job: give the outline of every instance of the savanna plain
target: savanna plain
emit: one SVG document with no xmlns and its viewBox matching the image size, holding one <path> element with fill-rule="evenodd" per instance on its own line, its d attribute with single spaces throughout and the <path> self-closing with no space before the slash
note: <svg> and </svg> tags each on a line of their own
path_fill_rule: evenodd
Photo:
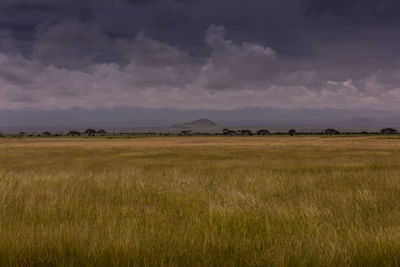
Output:
<svg viewBox="0 0 400 267">
<path fill-rule="evenodd" d="M 0 140 L 0 266 L 253 266 L 400 266 L 400 138 L 396 136 L 335 137 L 321 136 L 269 137 L 158 137 L 136 138 L 33 138 Z"/>
</svg>

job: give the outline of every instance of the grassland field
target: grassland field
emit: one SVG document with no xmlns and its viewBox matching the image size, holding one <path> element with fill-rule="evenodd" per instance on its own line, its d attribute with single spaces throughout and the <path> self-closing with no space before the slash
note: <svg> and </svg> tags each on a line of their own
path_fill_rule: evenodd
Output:
<svg viewBox="0 0 400 267">
<path fill-rule="evenodd" d="M 367 136 L 363 137 L 330 136 L 270 137 L 163 137 L 141 138 L 46 138 L 0 139 L 0 266 L 329 266 L 400 266 L 400 137 Z"/>
</svg>

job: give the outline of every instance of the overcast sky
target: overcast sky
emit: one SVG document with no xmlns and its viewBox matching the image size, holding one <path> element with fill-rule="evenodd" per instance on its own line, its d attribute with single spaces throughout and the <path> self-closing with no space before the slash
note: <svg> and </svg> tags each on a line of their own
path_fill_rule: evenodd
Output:
<svg viewBox="0 0 400 267">
<path fill-rule="evenodd" d="M 61 109 L 74 107 L 95 108 L 119 107 L 229 109 L 248 107 L 370 109 L 399 109 L 400 98 L 400 1 L 395 0 L 58 0 L 1 0 L 0 5 L 0 109 Z"/>
</svg>

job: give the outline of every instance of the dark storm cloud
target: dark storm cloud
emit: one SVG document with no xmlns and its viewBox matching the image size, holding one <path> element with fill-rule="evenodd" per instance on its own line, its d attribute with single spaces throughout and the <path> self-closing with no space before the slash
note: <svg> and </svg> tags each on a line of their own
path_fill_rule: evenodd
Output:
<svg viewBox="0 0 400 267">
<path fill-rule="evenodd" d="M 388 17 L 397 16 L 400 14 L 400 2 L 396 0 L 382 0 L 378 1 L 374 0 L 311 0 L 305 12 L 309 15 L 319 15 L 330 14 L 340 16 L 347 16 L 360 19 L 387 19 Z"/>
<path fill-rule="evenodd" d="M 4 0 L 0 4 L 0 107 L 7 108 L 37 107 L 45 108 L 139 106 L 146 107 L 215 108 L 225 109 L 252 106 L 299 107 L 339 107 L 350 108 L 373 107 L 397 107 L 400 102 L 400 63 L 398 49 L 400 42 L 398 35 L 400 4 L 392 0 L 267 0 L 201 0 L 58 0 Z"/>
<path fill-rule="evenodd" d="M 121 0 L 127 2 L 127 3 L 138 4 L 150 4 L 155 2 L 158 0 Z"/>
</svg>

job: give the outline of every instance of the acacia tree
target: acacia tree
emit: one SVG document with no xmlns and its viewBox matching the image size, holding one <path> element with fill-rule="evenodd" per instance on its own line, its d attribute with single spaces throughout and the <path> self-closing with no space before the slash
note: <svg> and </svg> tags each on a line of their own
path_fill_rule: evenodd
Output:
<svg viewBox="0 0 400 267">
<path fill-rule="evenodd" d="M 336 134 L 340 134 L 340 132 L 334 129 L 330 128 L 331 129 L 326 129 L 324 132 L 324 133 L 329 135 Z"/>
<path fill-rule="evenodd" d="M 295 129 L 290 129 L 292 130 L 289 130 L 288 134 L 289 132 L 289 135 L 293 136 L 297 134 Z"/>
<path fill-rule="evenodd" d="M 228 129 L 229 128 L 225 128 L 224 130 L 223 128 L 223 135 L 235 135 L 238 133 L 236 131 Z"/>
<path fill-rule="evenodd" d="M 382 135 L 383 134 L 396 134 L 399 132 L 395 129 L 391 128 L 385 128 L 380 131 Z"/>
<path fill-rule="evenodd" d="M 79 136 L 82 134 L 78 131 L 70 131 L 66 134 L 69 136 Z"/>
<path fill-rule="evenodd" d="M 41 134 L 47 137 L 51 136 L 52 134 L 48 131 L 46 131 Z"/>
<path fill-rule="evenodd" d="M 94 135 L 98 132 L 95 130 L 90 128 L 90 129 L 85 130 L 85 132 L 84 133 L 90 136 L 96 136 Z"/>
<path fill-rule="evenodd" d="M 97 131 L 97 133 L 103 136 L 107 134 L 107 132 L 103 129 L 101 129 Z"/>
<path fill-rule="evenodd" d="M 191 135 L 192 135 L 192 131 L 190 130 L 183 130 L 185 131 L 181 131 L 181 134 L 186 135 L 184 136 Z"/>
<path fill-rule="evenodd" d="M 242 135 L 247 135 L 252 136 L 252 134 L 251 130 L 245 129 L 237 131 Z"/>
<path fill-rule="evenodd" d="M 265 129 L 262 129 L 257 131 L 257 135 L 269 135 L 270 134 L 269 130 Z"/>
</svg>

